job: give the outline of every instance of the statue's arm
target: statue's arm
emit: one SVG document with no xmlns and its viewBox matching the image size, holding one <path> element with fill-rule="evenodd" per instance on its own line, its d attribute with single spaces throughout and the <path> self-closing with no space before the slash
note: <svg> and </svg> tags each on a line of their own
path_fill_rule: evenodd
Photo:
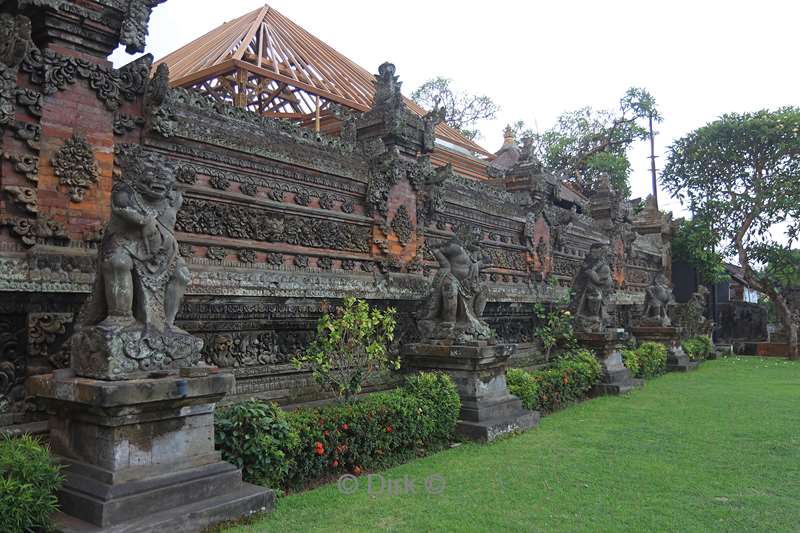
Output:
<svg viewBox="0 0 800 533">
<path fill-rule="evenodd" d="M 135 210 L 131 207 L 133 202 L 131 196 L 130 191 L 124 188 L 118 188 L 112 192 L 112 215 L 120 218 L 132 224 L 139 226 L 145 226 L 148 222 L 148 218 Z"/>
<path fill-rule="evenodd" d="M 435 257 L 439 263 L 440 269 L 449 271 L 451 269 L 451 265 L 449 261 L 445 255 L 442 251 L 443 246 L 438 248 L 434 248 L 432 251 Z"/>
</svg>

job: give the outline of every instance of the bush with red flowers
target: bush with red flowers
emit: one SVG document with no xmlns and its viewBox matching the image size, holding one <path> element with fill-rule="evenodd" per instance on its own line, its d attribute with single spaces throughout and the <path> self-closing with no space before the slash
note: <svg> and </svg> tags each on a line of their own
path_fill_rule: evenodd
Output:
<svg viewBox="0 0 800 533">
<path fill-rule="evenodd" d="M 452 439 L 460 408 L 460 400 L 452 380 L 444 373 L 423 373 L 408 378 L 403 386 L 393 391 L 372 394 L 362 399 L 315 409 L 301 409 L 281 415 L 289 427 L 286 442 L 277 446 L 282 455 L 280 464 L 272 465 L 280 475 L 261 475 L 260 480 L 278 480 L 277 486 L 284 488 L 301 488 L 317 480 L 347 472 L 359 475 L 362 471 L 387 467 L 443 447 Z M 229 438 L 217 431 L 218 439 L 226 443 Z M 235 461 L 247 471 L 248 466 Z M 278 456 L 274 452 L 269 455 L 274 459 Z M 247 460 L 253 460 L 253 455 L 248 455 Z"/>
<path fill-rule="evenodd" d="M 584 398 L 595 384 L 599 382 L 601 375 L 601 367 L 599 362 L 591 351 L 583 349 L 573 349 L 566 353 L 549 369 L 531 372 L 520 369 L 508 369 L 507 376 L 509 391 L 522 399 L 524 408 L 547 412 L 551 412 L 564 405 Z"/>
</svg>

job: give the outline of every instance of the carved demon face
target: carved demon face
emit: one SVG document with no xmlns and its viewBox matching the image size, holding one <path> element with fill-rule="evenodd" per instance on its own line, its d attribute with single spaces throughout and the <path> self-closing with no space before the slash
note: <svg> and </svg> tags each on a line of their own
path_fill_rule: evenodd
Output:
<svg viewBox="0 0 800 533">
<path fill-rule="evenodd" d="M 136 181 L 137 188 L 141 194 L 152 200 L 159 200 L 167 197 L 175 186 L 175 174 L 174 170 L 171 166 L 164 164 L 158 164 L 158 161 L 151 160 L 142 165 L 141 172 Z"/>
</svg>

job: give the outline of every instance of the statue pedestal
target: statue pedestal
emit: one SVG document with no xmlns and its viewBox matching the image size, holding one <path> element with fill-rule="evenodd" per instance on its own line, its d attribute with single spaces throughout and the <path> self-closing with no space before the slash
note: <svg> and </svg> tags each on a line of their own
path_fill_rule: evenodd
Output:
<svg viewBox="0 0 800 533">
<path fill-rule="evenodd" d="M 235 379 L 232 375 L 216 374 L 194 377 L 169 377 L 120 381 L 107 381 L 69 376 L 60 371 L 55 374 L 40 375 L 29 379 L 28 390 L 49 411 L 50 448 L 65 467 L 66 482 L 59 494 L 61 509 L 57 522 L 61 531 L 122 531 L 129 532 L 162 531 L 179 532 L 200 530 L 212 524 L 241 517 L 252 512 L 272 509 L 275 497 L 272 490 L 243 483 L 240 470 L 221 459 L 214 447 L 213 415 L 215 403 L 231 390 Z"/>
<path fill-rule="evenodd" d="M 683 372 L 697 369 L 698 363 L 691 361 L 679 346 L 679 328 L 675 327 L 653 326 L 638 326 L 631 328 L 632 334 L 641 342 L 656 342 L 664 345 L 668 348 L 667 367 L 667 371 L 676 371 Z"/>
<path fill-rule="evenodd" d="M 620 344 L 627 339 L 627 334 L 624 330 L 608 329 L 603 333 L 593 333 L 579 332 L 575 334 L 579 343 L 593 350 L 601 361 L 603 376 L 600 383 L 594 387 L 592 394 L 597 395 L 609 394 L 614 395 L 624 394 L 630 391 L 643 386 L 645 380 L 633 378 L 630 371 L 624 365 L 620 351 Z"/>
<path fill-rule="evenodd" d="M 489 341 L 476 341 L 456 344 L 447 340 L 429 340 L 409 345 L 404 349 L 404 367 L 414 371 L 444 371 L 454 380 L 462 403 L 457 432 L 468 439 L 487 442 L 514 431 L 525 430 L 536 425 L 540 416 L 539 412 L 524 410 L 520 399 L 508 392 L 505 372 L 515 345 L 499 345 Z"/>
</svg>

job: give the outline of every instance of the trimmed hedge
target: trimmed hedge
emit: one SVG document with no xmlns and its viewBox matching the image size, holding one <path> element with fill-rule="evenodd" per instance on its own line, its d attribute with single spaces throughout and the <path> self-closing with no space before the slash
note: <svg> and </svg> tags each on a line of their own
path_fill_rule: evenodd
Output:
<svg viewBox="0 0 800 533">
<path fill-rule="evenodd" d="M 348 472 L 358 475 L 363 471 L 387 467 L 445 446 L 452 440 L 460 409 L 460 400 L 452 380 L 444 373 L 423 373 L 408 378 L 403 386 L 393 391 L 372 394 L 356 401 L 313 409 L 301 409 L 288 413 L 271 404 L 255 408 L 256 401 L 241 402 L 217 412 L 216 429 L 217 443 L 225 459 L 242 467 L 246 481 L 284 488 L 301 488 L 315 481 Z M 244 428 L 249 428 L 255 433 L 248 433 Z"/>
<path fill-rule="evenodd" d="M 695 336 L 683 341 L 681 345 L 684 351 L 690 359 L 698 361 L 707 359 L 713 352 L 714 348 L 711 338 L 707 336 Z"/>
<path fill-rule="evenodd" d="M 600 381 L 602 370 L 600 363 L 591 351 L 584 349 L 576 349 L 565 353 L 562 357 L 557 360 L 552 368 L 533 372 L 512 368 L 507 371 L 507 378 L 509 391 L 521 399 L 524 407 L 527 409 L 551 412 L 569 403 L 582 399 L 588 394 L 592 387 Z"/>
<path fill-rule="evenodd" d="M 63 482 L 59 467 L 51 462 L 48 449 L 36 439 L 28 435 L 16 437 L 0 437 L 0 533 L 12 533 L 49 530 L 53 527 L 49 516 L 59 508 L 56 493 Z"/>
<path fill-rule="evenodd" d="M 623 362 L 635 377 L 649 379 L 666 372 L 667 356 L 667 348 L 662 344 L 654 342 L 645 342 L 635 349 L 627 349 L 622 351 Z"/>
</svg>

